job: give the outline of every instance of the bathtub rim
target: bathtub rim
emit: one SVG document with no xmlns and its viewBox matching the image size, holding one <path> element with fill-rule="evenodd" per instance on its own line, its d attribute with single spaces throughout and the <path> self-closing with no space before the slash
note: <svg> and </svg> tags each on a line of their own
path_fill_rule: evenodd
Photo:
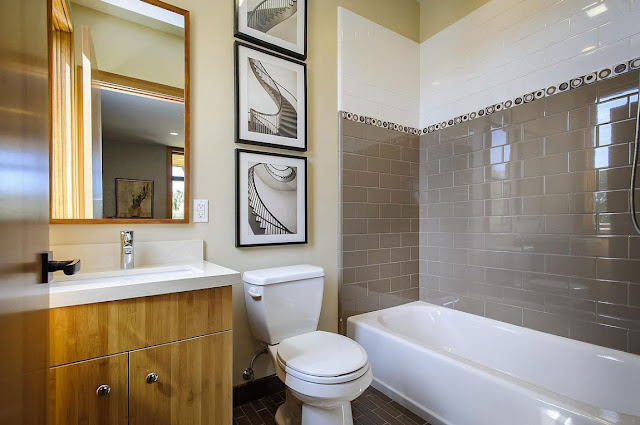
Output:
<svg viewBox="0 0 640 425">
<path fill-rule="evenodd" d="M 640 356 L 634 354 L 596 345 L 511 324 L 438 305 L 422 301 L 414 302 L 349 317 L 347 321 L 347 335 L 354 339 L 351 335 L 353 327 L 359 325 L 400 343 L 409 345 L 420 351 L 430 352 L 447 363 L 462 363 L 465 367 L 470 368 L 488 376 L 490 380 L 504 381 L 518 391 L 536 394 L 541 397 L 550 405 L 555 405 L 576 415 L 595 421 L 600 421 L 604 424 L 609 424 L 612 416 L 618 417 L 624 423 L 637 421 L 640 416 L 631 415 L 596 406 L 580 401 L 526 381 L 501 370 L 490 367 L 442 349 L 436 346 L 422 342 L 392 329 L 375 319 L 387 312 L 415 306 L 432 308 L 438 310 L 446 309 L 450 314 L 460 314 L 469 316 L 474 320 L 490 321 L 503 326 L 515 327 L 519 331 L 535 334 L 556 342 L 559 337 L 571 344 L 578 344 L 605 350 L 611 350 L 617 355 L 627 356 L 635 362 L 640 361 Z M 420 412 L 441 423 L 446 424 L 424 406 L 414 402 L 412 398 L 397 390 L 389 384 L 382 381 L 375 376 L 375 369 L 372 365 L 374 376 L 374 387 L 387 395 L 394 394 L 400 399 L 407 402 L 409 406 L 399 403 L 415 413 Z M 375 324 L 371 323 L 373 319 Z"/>
</svg>

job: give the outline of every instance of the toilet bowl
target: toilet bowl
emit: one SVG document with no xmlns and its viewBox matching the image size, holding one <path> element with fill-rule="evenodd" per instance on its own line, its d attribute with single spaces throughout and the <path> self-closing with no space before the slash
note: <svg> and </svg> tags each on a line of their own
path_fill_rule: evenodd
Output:
<svg viewBox="0 0 640 425">
<path fill-rule="evenodd" d="M 356 342 L 344 336 L 317 330 L 324 285 L 324 270 L 316 266 L 302 265 L 246 272 L 243 276 L 246 306 L 251 330 L 255 337 L 266 344 L 277 374 L 287 388 L 286 402 L 279 407 L 275 417 L 277 425 L 353 425 L 350 402 L 362 394 L 372 381 L 372 373 L 365 350 Z"/>
<path fill-rule="evenodd" d="M 279 410 L 275 420 L 280 425 L 297 425 L 342 424 L 349 425 L 353 424 L 350 402 L 362 394 L 372 381 L 372 375 L 366 354 L 360 345 L 343 336 L 320 331 L 316 331 L 287 339 L 277 345 L 269 346 L 269 352 L 278 376 L 287 386 L 287 401 Z"/>
</svg>

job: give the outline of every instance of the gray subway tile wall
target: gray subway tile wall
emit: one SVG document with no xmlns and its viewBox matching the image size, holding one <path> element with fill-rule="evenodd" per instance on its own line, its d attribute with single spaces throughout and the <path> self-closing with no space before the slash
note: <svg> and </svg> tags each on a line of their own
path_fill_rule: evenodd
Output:
<svg viewBox="0 0 640 425">
<path fill-rule="evenodd" d="M 419 218 L 419 277 L 416 281 L 411 277 L 409 285 L 419 284 L 421 300 L 537 330 L 640 354 L 640 237 L 631 228 L 628 198 L 640 74 L 637 71 L 420 136 L 419 154 L 413 154 L 416 142 L 407 140 L 406 145 L 383 140 L 384 149 L 361 143 L 359 152 L 343 151 L 344 212 L 350 211 L 346 203 L 370 203 L 391 201 L 389 194 L 380 198 L 361 195 L 355 191 L 360 185 L 346 185 L 350 170 L 374 171 L 368 166 L 373 163 L 386 172 L 385 164 L 363 158 L 380 154 L 390 147 L 411 149 L 411 157 L 420 159 L 419 173 L 413 162 L 395 165 L 399 171 L 405 165 L 406 180 L 384 176 L 406 192 L 412 187 L 419 189 L 416 219 Z M 381 278 L 382 264 L 358 280 L 347 279 L 341 297 L 348 313 L 383 307 L 380 294 L 395 288 L 370 283 Z M 351 234 L 388 231 L 399 225 L 362 224 L 363 218 L 345 219 L 345 277 L 354 275 L 351 270 L 360 266 L 347 261 L 355 250 Z M 344 139 L 364 132 L 343 120 Z M 378 248 L 377 239 L 367 249 Z M 343 143 L 344 150 L 356 142 Z M 373 254 L 374 261 L 386 260 Z"/>
<path fill-rule="evenodd" d="M 419 261 L 420 257 L 419 240 L 419 180 L 421 153 L 419 136 L 347 120 L 340 120 L 341 179 L 342 191 L 341 211 L 342 215 L 340 293 L 340 316 L 343 320 L 353 315 L 419 300 Z"/>
</svg>

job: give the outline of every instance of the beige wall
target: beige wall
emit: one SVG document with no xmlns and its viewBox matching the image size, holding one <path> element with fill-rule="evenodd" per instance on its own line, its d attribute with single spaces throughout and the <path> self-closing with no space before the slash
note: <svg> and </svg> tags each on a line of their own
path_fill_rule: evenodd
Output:
<svg viewBox="0 0 640 425">
<path fill-rule="evenodd" d="M 243 146 L 234 144 L 234 117 L 233 2 L 218 0 L 172 0 L 173 4 L 191 11 L 192 35 L 191 55 L 192 111 L 192 198 L 210 199 L 210 220 L 209 224 L 164 225 L 52 225 L 50 233 L 51 245 L 118 242 L 120 229 L 134 229 L 138 241 L 161 240 L 204 239 L 206 246 L 206 259 L 241 271 L 299 263 L 311 263 L 325 268 L 327 273 L 320 329 L 337 331 L 338 289 L 338 129 L 337 106 L 337 7 L 342 6 L 415 40 L 419 33 L 419 7 L 416 0 L 310 0 L 308 30 L 308 86 L 309 182 L 309 244 L 302 246 L 236 249 L 234 243 L 235 197 L 234 178 L 234 148 Z M 241 373 L 260 346 L 252 337 L 246 321 L 242 287 L 238 284 L 234 289 L 234 382 L 242 383 Z M 263 358 L 256 366 L 257 377 L 263 376 L 271 370 Z"/>
<path fill-rule="evenodd" d="M 420 4 L 420 30 L 419 43 L 426 40 L 480 7 L 490 0 L 423 0 Z"/>
</svg>

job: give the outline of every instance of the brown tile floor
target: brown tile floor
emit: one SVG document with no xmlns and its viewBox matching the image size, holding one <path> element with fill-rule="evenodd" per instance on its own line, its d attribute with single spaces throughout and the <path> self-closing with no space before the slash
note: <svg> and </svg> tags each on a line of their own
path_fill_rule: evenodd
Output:
<svg viewBox="0 0 640 425">
<path fill-rule="evenodd" d="M 378 391 L 370 387 L 366 390 L 364 394 L 352 403 L 352 409 L 354 420 L 354 425 L 428 425 L 427 422 Z M 274 416 L 278 406 L 284 402 L 285 393 L 283 392 L 234 408 L 233 409 L 234 425 L 275 425 Z"/>
</svg>

